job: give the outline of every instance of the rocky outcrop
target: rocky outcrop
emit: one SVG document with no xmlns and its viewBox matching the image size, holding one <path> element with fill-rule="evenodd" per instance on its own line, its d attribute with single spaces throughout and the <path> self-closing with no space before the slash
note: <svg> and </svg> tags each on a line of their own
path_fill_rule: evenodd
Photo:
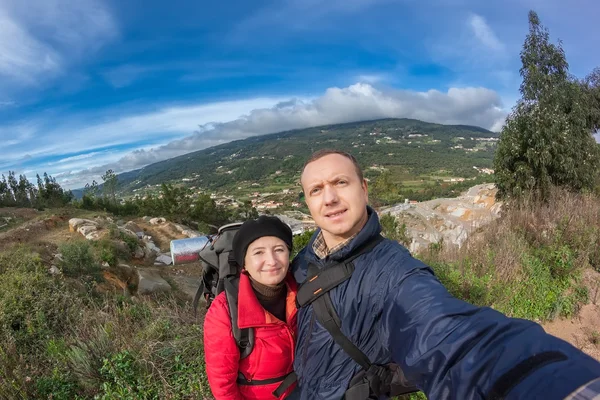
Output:
<svg viewBox="0 0 600 400">
<path fill-rule="evenodd" d="M 443 198 L 412 204 L 403 203 L 379 211 L 380 214 L 390 214 L 396 216 L 400 224 L 405 223 L 408 236 L 412 239 L 409 250 L 414 254 L 428 248 L 430 244 L 441 242 L 460 247 L 474 230 L 492 221 L 500 215 L 502 204 L 496 202 L 495 195 L 497 190 L 493 184 L 484 184 L 472 187 L 462 195 L 456 198 Z"/>
</svg>

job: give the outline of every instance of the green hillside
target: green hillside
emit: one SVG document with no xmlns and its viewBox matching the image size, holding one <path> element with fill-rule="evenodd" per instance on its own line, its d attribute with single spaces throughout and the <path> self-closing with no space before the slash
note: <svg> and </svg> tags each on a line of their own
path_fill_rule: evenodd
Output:
<svg viewBox="0 0 600 400">
<path fill-rule="evenodd" d="M 457 125 L 442 125 L 407 119 L 386 119 L 380 120 L 315 127 L 253 137 L 205 149 L 150 165 L 142 169 L 119 175 L 120 189 L 124 194 L 168 182 L 177 183 L 212 191 L 245 192 L 259 187 L 263 189 L 292 187 L 298 180 L 303 161 L 314 151 L 323 148 L 334 148 L 348 151 L 355 155 L 365 169 L 367 178 L 377 176 L 381 172 L 375 166 L 382 166 L 393 171 L 394 180 L 410 187 L 412 181 L 419 181 L 424 178 L 441 179 L 445 177 L 475 177 L 480 173 L 472 167 L 491 168 L 496 142 L 481 140 L 487 138 L 498 138 L 497 134 L 478 127 Z"/>
</svg>

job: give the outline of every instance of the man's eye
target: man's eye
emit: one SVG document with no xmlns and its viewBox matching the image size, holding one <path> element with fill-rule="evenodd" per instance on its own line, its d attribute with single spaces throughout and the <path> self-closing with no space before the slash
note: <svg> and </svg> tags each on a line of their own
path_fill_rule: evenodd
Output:
<svg viewBox="0 0 600 400">
<path fill-rule="evenodd" d="M 315 194 L 320 190 L 319 188 L 315 188 L 311 190 L 310 192 L 311 194 Z"/>
<path fill-rule="evenodd" d="M 263 251 L 257 251 L 252 254 L 254 255 L 259 255 L 263 254 Z"/>
</svg>

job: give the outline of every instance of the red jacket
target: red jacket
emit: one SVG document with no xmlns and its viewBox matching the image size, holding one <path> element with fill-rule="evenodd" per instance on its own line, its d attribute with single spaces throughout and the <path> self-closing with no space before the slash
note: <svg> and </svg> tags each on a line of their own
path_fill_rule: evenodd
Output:
<svg viewBox="0 0 600 400">
<path fill-rule="evenodd" d="M 281 321 L 264 309 L 260 304 L 253 290 L 248 276 L 242 272 L 239 283 L 238 310 L 238 323 L 240 328 L 252 327 L 255 331 L 255 343 L 252 353 L 240 361 L 239 350 L 232 333 L 228 306 L 224 291 L 214 299 L 206 315 L 204 325 L 204 346 L 207 376 L 212 392 L 217 400 L 277 400 L 272 393 L 281 382 L 266 384 L 237 384 L 239 372 L 250 382 L 283 377 L 293 370 L 296 330 L 296 308 L 295 301 L 297 290 L 296 282 L 290 274 L 285 278 L 288 290 L 286 301 L 286 322 Z M 286 398 L 296 385 L 292 385 L 279 399 Z"/>
</svg>

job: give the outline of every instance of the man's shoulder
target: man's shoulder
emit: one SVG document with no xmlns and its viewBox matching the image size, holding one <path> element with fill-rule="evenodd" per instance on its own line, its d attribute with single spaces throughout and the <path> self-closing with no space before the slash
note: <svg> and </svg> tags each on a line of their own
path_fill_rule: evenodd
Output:
<svg viewBox="0 0 600 400">
<path fill-rule="evenodd" d="M 385 237 L 372 251 L 364 255 L 364 263 L 376 265 L 381 269 L 389 270 L 390 273 L 403 274 L 411 270 L 424 268 L 429 269 L 431 268 L 413 256 L 408 249 L 399 243 Z"/>
<path fill-rule="evenodd" d="M 308 246 L 306 246 L 294 257 L 290 265 L 291 272 L 298 283 L 303 282 L 306 276 L 307 263 L 306 260 L 306 254 L 308 250 Z"/>
</svg>

